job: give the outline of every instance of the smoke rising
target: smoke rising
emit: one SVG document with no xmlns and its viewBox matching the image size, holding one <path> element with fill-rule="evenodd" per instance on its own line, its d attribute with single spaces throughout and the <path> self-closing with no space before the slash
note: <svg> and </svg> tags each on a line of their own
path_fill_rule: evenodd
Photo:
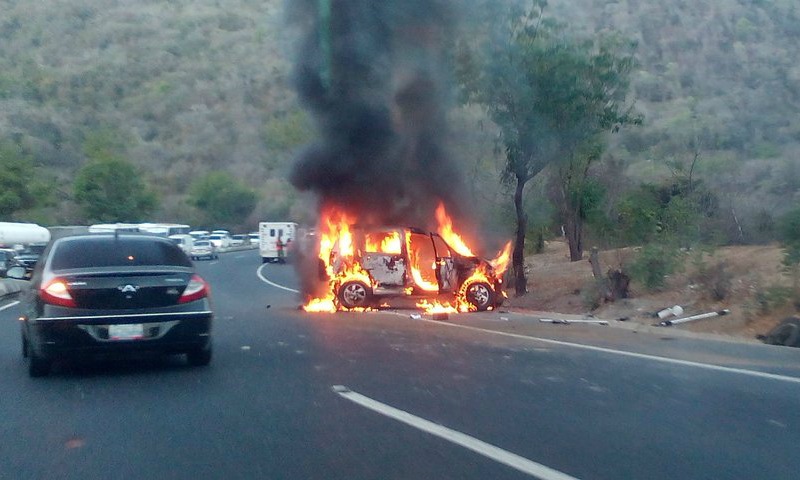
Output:
<svg viewBox="0 0 800 480">
<path fill-rule="evenodd" d="M 451 95 L 445 50 L 455 28 L 453 2 L 448 0 L 295 0 L 289 3 L 290 16 L 301 30 L 303 38 L 294 74 L 296 88 L 303 103 L 314 116 L 320 135 L 319 140 L 305 149 L 296 160 L 289 179 L 297 189 L 316 193 L 321 205 L 336 204 L 358 216 L 360 222 L 379 224 L 404 224 L 430 227 L 436 203 L 443 201 L 452 215 L 461 218 L 458 212 L 464 201 L 462 177 L 456 164 L 447 154 L 445 108 Z"/>
</svg>

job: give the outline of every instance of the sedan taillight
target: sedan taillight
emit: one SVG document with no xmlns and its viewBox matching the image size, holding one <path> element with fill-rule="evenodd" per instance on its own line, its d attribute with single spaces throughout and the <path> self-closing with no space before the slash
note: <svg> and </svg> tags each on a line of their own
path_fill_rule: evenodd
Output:
<svg viewBox="0 0 800 480">
<path fill-rule="evenodd" d="M 210 287 L 199 275 L 195 274 L 192 278 L 177 303 L 188 303 L 208 296 L 210 292 Z"/>
<path fill-rule="evenodd" d="M 69 293 L 67 283 L 62 279 L 58 278 L 54 278 L 41 287 L 40 292 L 40 297 L 45 303 L 68 307 L 76 307 L 75 301 Z"/>
</svg>

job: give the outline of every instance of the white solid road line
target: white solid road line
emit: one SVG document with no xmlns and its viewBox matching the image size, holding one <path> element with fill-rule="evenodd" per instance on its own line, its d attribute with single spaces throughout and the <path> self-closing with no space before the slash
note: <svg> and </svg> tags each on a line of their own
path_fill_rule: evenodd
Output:
<svg viewBox="0 0 800 480">
<path fill-rule="evenodd" d="M 2 306 L 0 306 L 0 311 L 3 311 L 16 305 L 20 303 L 19 301 L 14 301 L 10 303 Z"/>
<path fill-rule="evenodd" d="M 366 408 L 403 423 L 473 451 L 479 454 L 532 476 L 544 480 L 577 480 L 576 478 L 530 460 L 460 432 L 451 429 L 385 404 L 351 390 L 345 386 L 337 385 L 332 387 L 333 391 L 344 398 Z"/>
<path fill-rule="evenodd" d="M 434 324 L 458 328 L 520 339 L 531 340 L 551 344 L 611 354 L 655 361 L 677 365 L 694 367 L 703 369 L 733 373 L 762 378 L 800 384 L 800 378 L 751 370 L 742 369 L 664 357 L 613 349 L 544 338 L 484 329 L 476 327 L 426 319 L 418 320 Z"/>
<path fill-rule="evenodd" d="M 422 318 L 417 320 L 437 325 L 453 327 L 514 338 L 536 341 L 551 344 L 611 354 L 667 363 L 671 364 L 744 375 L 761 378 L 800 384 L 800 378 L 751 370 L 735 368 L 658 356 L 612 349 L 608 348 L 524 335 L 491 330 L 447 322 Z M 257 271 L 259 278 L 263 281 L 274 287 L 297 293 L 298 291 L 272 282 L 263 276 L 261 271 L 265 265 L 262 265 Z M 398 316 L 407 317 L 407 315 L 397 313 Z"/>
<path fill-rule="evenodd" d="M 266 264 L 262 264 L 257 270 L 257 276 L 264 282 L 274 287 L 288 291 L 296 293 L 300 293 L 298 290 L 286 287 L 273 282 L 266 278 L 262 273 L 262 271 Z"/>
</svg>

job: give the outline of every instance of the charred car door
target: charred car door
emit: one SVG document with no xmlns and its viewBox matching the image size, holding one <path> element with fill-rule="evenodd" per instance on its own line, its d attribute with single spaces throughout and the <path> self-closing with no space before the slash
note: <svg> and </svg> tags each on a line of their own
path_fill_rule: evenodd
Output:
<svg viewBox="0 0 800 480">
<path fill-rule="evenodd" d="M 368 271 L 374 282 L 374 289 L 402 289 L 406 281 L 406 264 L 402 249 L 401 231 L 395 229 L 366 232 L 364 236 L 364 250 L 361 261 L 364 269 Z"/>
<path fill-rule="evenodd" d="M 457 288 L 457 272 L 452 254 L 450 249 L 444 240 L 436 233 L 432 233 L 431 237 L 434 245 L 436 257 L 436 274 L 440 289 L 440 292 L 454 292 Z"/>
</svg>

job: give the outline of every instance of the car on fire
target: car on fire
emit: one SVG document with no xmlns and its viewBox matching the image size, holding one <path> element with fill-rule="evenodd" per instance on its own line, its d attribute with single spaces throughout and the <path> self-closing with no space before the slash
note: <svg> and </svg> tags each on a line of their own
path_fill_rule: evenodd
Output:
<svg viewBox="0 0 800 480">
<path fill-rule="evenodd" d="M 392 297 L 438 298 L 443 295 L 453 297 L 462 310 L 482 311 L 499 307 L 505 298 L 502 288 L 502 279 L 489 261 L 478 257 L 458 254 L 439 234 L 412 227 L 387 227 L 373 228 L 354 226 L 349 231 L 346 242 L 340 237 L 332 248 L 329 266 L 321 264 L 321 277 L 330 279 L 336 301 L 343 309 L 366 308 L 374 306 L 380 301 Z"/>
</svg>

